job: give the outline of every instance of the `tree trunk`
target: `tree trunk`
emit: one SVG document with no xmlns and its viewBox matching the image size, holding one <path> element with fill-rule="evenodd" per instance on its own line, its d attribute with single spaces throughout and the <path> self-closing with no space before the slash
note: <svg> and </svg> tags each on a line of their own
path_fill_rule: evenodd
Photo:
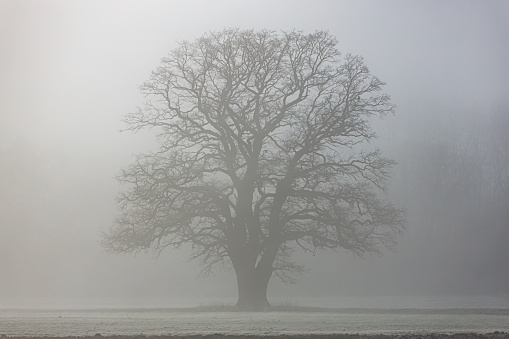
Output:
<svg viewBox="0 0 509 339">
<path fill-rule="evenodd" d="M 240 267 L 235 269 L 237 277 L 238 293 L 237 309 L 245 311 L 266 311 L 270 306 L 267 297 L 267 291 L 268 285 L 272 272 L 269 270 L 261 270 L 260 268 L 248 267 Z"/>
</svg>

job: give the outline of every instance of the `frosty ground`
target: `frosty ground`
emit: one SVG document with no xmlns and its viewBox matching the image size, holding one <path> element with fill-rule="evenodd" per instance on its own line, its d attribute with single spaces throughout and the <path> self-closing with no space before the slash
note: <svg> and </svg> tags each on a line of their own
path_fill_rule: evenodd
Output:
<svg viewBox="0 0 509 339">
<path fill-rule="evenodd" d="M 505 339 L 509 338 L 509 332 L 502 332 L 496 331 L 492 333 L 459 333 L 451 334 L 439 333 L 417 334 L 400 334 L 396 335 L 378 334 L 322 334 L 300 335 L 286 335 L 268 336 L 246 335 L 225 335 L 219 334 L 203 335 L 181 336 L 174 336 L 170 335 L 164 336 L 103 336 L 98 334 L 91 336 L 41 337 L 36 336 L 30 337 L 14 337 L 2 335 L 1 338 L 18 339 L 96 339 L 100 338 L 111 339 Z"/>
</svg>

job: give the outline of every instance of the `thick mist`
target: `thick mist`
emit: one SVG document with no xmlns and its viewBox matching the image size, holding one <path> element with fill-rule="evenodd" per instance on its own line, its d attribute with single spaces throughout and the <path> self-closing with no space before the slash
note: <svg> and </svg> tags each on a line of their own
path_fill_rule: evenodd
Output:
<svg viewBox="0 0 509 339">
<path fill-rule="evenodd" d="M 137 88 L 178 41 L 197 38 L 205 32 L 231 27 L 312 31 L 325 29 L 338 38 L 342 52 L 363 55 L 372 73 L 388 84 L 385 89 L 396 106 L 396 115 L 373 123 L 385 155 L 398 161 L 392 175 L 388 196 L 399 206 L 407 208 L 408 225 L 394 252 L 387 251 L 383 257 L 354 258 L 349 252 L 296 254 L 308 269 L 292 286 L 272 280 L 268 296 L 283 297 L 358 295 L 507 295 L 509 291 L 508 241 L 509 237 L 509 141 L 506 134 L 509 129 L 509 46 L 507 42 L 509 6 L 505 1 L 480 2 L 476 1 L 248 1 L 147 1 L 0 1 L 0 307 L 61 306 L 183 305 L 190 299 L 206 304 L 215 298 L 236 298 L 235 275 L 219 271 L 214 277 L 199 277 L 199 263 L 187 261 L 189 250 L 167 251 L 155 261 L 151 253 L 140 253 L 135 256 L 110 256 L 99 245 L 102 232 L 110 225 L 117 212 L 115 197 L 121 189 L 114 176 L 132 161 L 133 155 L 156 147 L 151 133 L 120 133 L 122 116 L 136 109 L 144 99 Z"/>
</svg>

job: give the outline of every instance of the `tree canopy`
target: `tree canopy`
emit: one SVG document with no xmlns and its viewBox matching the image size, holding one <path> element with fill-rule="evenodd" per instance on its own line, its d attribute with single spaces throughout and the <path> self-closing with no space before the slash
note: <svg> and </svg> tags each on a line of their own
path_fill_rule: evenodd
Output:
<svg viewBox="0 0 509 339">
<path fill-rule="evenodd" d="M 146 103 L 125 118 L 127 129 L 135 132 L 147 128 L 157 131 L 160 148 L 152 153 L 139 155 L 134 162 L 120 173 L 119 179 L 127 189 L 119 195 L 120 214 L 103 238 L 103 245 L 112 252 L 121 253 L 152 249 L 158 254 L 166 248 L 191 244 L 194 250 L 193 257 L 202 261 L 205 271 L 224 263 L 235 270 L 239 287 L 239 308 L 263 308 L 267 306 L 266 291 L 269 280 L 273 275 L 290 282 L 303 267 L 291 260 L 292 250 L 300 248 L 314 253 L 317 249 L 346 249 L 357 254 L 376 253 L 395 244 L 395 236 L 404 229 L 404 212 L 382 198 L 393 161 L 385 158 L 372 142 L 376 137 L 369 120 L 375 116 L 382 117 L 394 111 L 389 96 L 381 92 L 384 83 L 370 73 L 362 57 L 338 52 L 336 39 L 322 30 L 308 35 L 298 31 L 282 32 L 229 29 L 208 33 L 191 42 L 183 42 L 166 57 L 141 87 Z"/>
</svg>

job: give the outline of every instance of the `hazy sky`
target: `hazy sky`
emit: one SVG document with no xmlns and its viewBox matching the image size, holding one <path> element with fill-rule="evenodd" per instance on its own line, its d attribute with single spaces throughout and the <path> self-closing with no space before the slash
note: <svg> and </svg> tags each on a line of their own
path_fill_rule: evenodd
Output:
<svg viewBox="0 0 509 339">
<path fill-rule="evenodd" d="M 44 1 L 0 0 L 0 306 L 45 303 L 61 304 L 99 299 L 108 302 L 146 300 L 158 300 L 163 303 L 177 296 L 237 296 L 234 275 L 220 274 L 216 278 L 196 279 L 199 269 L 196 263 L 187 263 L 185 252 L 168 252 L 157 261 L 143 254 L 136 257 L 105 255 L 98 242 L 102 230 L 109 226 L 116 212 L 115 196 L 119 189 L 114 177 L 121 167 L 130 163 L 131 155 L 153 147 L 151 135 L 120 134 L 122 115 L 131 111 L 143 100 L 137 88 L 178 41 L 196 38 L 208 31 L 232 27 L 302 31 L 328 30 L 337 37 L 342 51 L 363 55 L 372 72 L 388 83 L 386 89 L 398 107 L 397 114 L 389 123 L 437 102 L 459 112 L 472 107 L 487 107 L 506 100 L 509 89 L 509 1 L 286 1 L 282 0 L 230 1 Z M 286 289 L 276 284 L 273 289 L 291 295 L 316 294 L 397 293 L 396 287 L 381 288 L 372 277 L 383 275 L 396 253 L 377 260 L 355 261 L 330 255 L 306 259 L 311 269 L 297 284 Z M 402 238 L 400 253 L 408 250 Z M 393 280 L 386 277 L 381 280 L 386 284 Z"/>
</svg>

